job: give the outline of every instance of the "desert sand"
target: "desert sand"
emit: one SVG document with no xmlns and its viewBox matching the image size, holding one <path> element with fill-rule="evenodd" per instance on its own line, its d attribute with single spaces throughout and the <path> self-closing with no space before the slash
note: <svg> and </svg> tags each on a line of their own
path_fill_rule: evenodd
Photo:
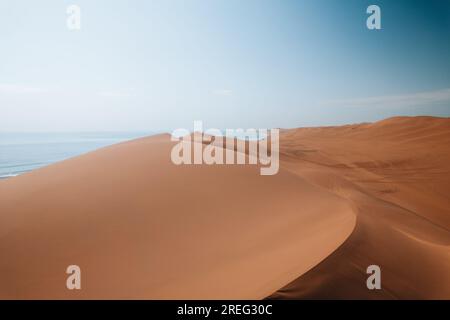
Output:
<svg viewBox="0 0 450 320">
<path fill-rule="evenodd" d="M 342 126 L 282 130 L 280 136 L 280 171 L 274 176 L 260 176 L 258 166 L 242 165 L 174 165 L 170 159 L 171 143 L 169 135 L 159 135 L 114 145 L 15 177 L 0 181 L 0 299 L 253 299 L 273 298 L 278 299 L 343 299 L 450 298 L 450 118 L 399 117 L 373 123 Z M 73 264 L 81 267 L 82 290 L 66 289 L 66 267 Z M 366 268 L 373 264 L 380 265 L 382 274 L 382 290 L 368 290 Z"/>
</svg>

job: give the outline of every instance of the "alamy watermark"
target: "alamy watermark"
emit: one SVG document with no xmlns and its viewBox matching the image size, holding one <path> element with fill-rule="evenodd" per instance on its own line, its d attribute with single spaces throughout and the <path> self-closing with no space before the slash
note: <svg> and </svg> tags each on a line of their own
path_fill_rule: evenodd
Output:
<svg viewBox="0 0 450 320">
<path fill-rule="evenodd" d="M 381 10 L 379 6 L 377 5 L 371 5 L 367 8 L 366 13 L 371 15 L 366 19 L 366 25 L 369 30 L 380 30 L 381 28 Z"/>
<path fill-rule="evenodd" d="M 81 288 L 81 270 L 79 266 L 77 265 L 69 265 L 66 270 L 66 273 L 69 274 L 69 275 L 66 281 L 66 285 L 67 289 L 72 290 L 80 290 Z"/>
<path fill-rule="evenodd" d="M 81 30 L 81 9 L 79 5 L 74 4 L 67 6 L 66 10 L 67 18 L 66 23 L 67 29 L 73 31 L 77 31 Z M 366 13 L 371 15 L 366 19 L 366 25 L 369 30 L 381 30 L 381 8 L 377 5 L 369 5 L 366 10 Z"/>
<path fill-rule="evenodd" d="M 379 266 L 377 265 L 370 265 L 369 267 L 368 265 L 366 272 L 371 275 L 367 278 L 366 283 L 366 285 L 369 290 L 375 290 L 373 289 L 380 290 L 381 288 L 381 270 Z"/>
<path fill-rule="evenodd" d="M 68 16 L 67 15 L 66 25 L 68 29 L 72 31 L 76 31 L 81 30 L 81 8 L 77 5 L 71 5 L 67 7 L 66 12 Z"/>
<path fill-rule="evenodd" d="M 200 121 L 194 121 L 194 130 L 192 134 L 189 130 L 183 128 L 174 130 L 172 134 L 171 140 L 179 142 L 172 148 L 171 155 L 171 159 L 174 164 L 179 165 L 194 165 L 198 164 L 215 165 L 231 165 L 235 164 L 240 165 L 261 165 L 260 172 L 261 175 L 275 175 L 279 169 L 279 129 L 225 129 L 225 136 L 221 130 L 213 128 L 203 131 L 203 123 Z"/>
</svg>

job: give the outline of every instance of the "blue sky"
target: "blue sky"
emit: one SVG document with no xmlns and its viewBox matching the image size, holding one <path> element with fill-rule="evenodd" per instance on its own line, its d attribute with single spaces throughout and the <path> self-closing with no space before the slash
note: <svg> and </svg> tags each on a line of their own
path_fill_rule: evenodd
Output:
<svg viewBox="0 0 450 320">
<path fill-rule="evenodd" d="M 365 1 L 311 0 L 307 1 L 269 0 L 206 0 L 176 1 L 51 0 L 31 1 L 0 1 L 0 131 L 136 131 L 169 130 L 181 127 L 191 128 L 194 120 L 203 120 L 205 127 L 231 128 L 270 127 L 290 127 L 338 124 L 373 121 L 396 115 L 450 116 L 450 1 L 428 0 Z M 81 31 L 69 31 L 66 25 L 66 7 L 76 3 L 81 9 Z M 371 3 L 381 7 L 382 30 L 366 29 L 366 9 Z"/>
</svg>

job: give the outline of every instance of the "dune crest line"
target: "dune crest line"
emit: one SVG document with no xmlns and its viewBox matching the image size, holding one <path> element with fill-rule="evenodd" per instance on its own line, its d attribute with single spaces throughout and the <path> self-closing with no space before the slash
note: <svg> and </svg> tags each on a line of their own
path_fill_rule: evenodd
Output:
<svg viewBox="0 0 450 320">
<path fill-rule="evenodd" d="M 354 232 L 337 250 L 310 271 L 301 275 L 294 281 L 270 295 L 271 299 L 450 299 L 450 200 L 447 192 L 450 186 L 450 119 L 430 117 L 393 117 L 380 122 L 336 127 L 306 128 L 287 130 L 282 134 L 282 167 L 316 185 L 350 201 L 357 209 L 357 221 Z M 367 278 L 366 267 L 372 264 L 380 265 L 382 272 L 382 290 L 367 290 L 365 283 Z"/>
<path fill-rule="evenodd" d="M 170 153 L 174 145 L 169 135 L 159 135 L 118 144 L 61 162 L 0 182 L 0 193 L 3 199 L 0 205 L 0 298 L 32 298 L 44 299 L 57 298 L 106 299 L 119 298 L 170 299 L 261 299 L 293 280 L 302 272 L 309 270 L 336 249 L 351 233 L 355 224 L 355 216 L 347 202 L 331 193 L 320 189 L 284 169 L 272 176 L 260 176 L 260 165 L 184 165 L 175 165 L 171 162 Z M 65 271 L 69 265 L 79 266 L 82 274 L 81 290 L 67 290 L 65 286 L 67 275 Z"/>
</svg>

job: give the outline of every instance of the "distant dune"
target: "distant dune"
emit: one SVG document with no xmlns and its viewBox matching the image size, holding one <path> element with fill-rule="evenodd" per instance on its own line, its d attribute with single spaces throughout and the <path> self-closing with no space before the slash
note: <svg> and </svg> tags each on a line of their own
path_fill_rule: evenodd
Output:
<svg viewBox="0 0 450 320">
<path fill-rule="evenodd" d="M 92 299 L 132 298 L 147 299 L 261 299 L 266 297 L 285 299 L 309 298 L 330 299 L 450 298 L 450 118 L 398 117 L 370 124 L 282 130 L 280 137 L 281 168 L 276 176 L 260 176 L 258 167 L 253 165 L 174 165 L 170 159 L 171 143 L 169 135 L 159 135 L 114 145 L 15 177 L 0 181 L 0 299 Z M 82 273 L 82 290 L 66 290 L 66 267 L 73 264 L 80 265 Z M 373 264 L 380 265 L 382 273 L 382 290 L 368 290 L 366 268 Z"/>
<path fill-rule="evenodd" d="M 309 182 L 335 194 L 351 203 L 357 215 L 356 229 L 342 246 L 313 269 L 273 294 L 269 298 L 332 298 L 347 299 L 351 298 L 372 299 L 450 299 L 450 119 L 427 117 L 397 117 L 370 124 L 320 128 L 306 128 L 284 131 L 282 138 L 283 167 Z M 365 282 L 367 278 L 366 267 L 372 264 L 380 265 L 382 275 L 382 290 L 367 290 Z"/>
</svg>

